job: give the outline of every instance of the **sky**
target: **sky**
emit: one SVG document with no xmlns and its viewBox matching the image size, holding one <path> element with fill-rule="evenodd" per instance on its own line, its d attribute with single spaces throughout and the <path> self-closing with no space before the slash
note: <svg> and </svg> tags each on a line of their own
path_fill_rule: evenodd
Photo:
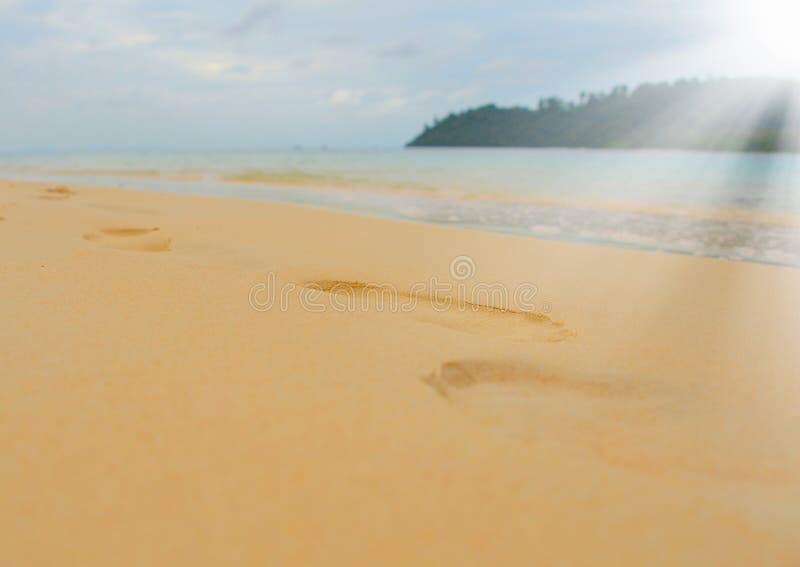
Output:
<svg viewBox="0 0 800 567">
<path fill-rule="evenodd" d="M 401 147 L 437 116 L 491 102 L 503 105 L 535 105 L 539 97 L 555 95 L 570 99 L 582 91 L 606 90 L 615 85 L 711 76 L 784 76 L 795 71 L 793 59 L 800 49 L 793 26 L 800 11 L 784 0 L 606 1 L 527 1 L 411 0 L 392 2 L 301 0 L 0 0 L 0 151 L 114 149 L 250 149 L 321 146 L 350 148 Z"/>
</svg>

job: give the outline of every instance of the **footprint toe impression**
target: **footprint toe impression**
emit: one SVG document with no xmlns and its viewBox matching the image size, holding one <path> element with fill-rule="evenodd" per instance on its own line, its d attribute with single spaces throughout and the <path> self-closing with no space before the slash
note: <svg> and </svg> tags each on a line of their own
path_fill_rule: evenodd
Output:
<svg viewBox="0 0 800 567">
<path fill-rule="evenodd" d="M 100 228 L 95 232 L 87 233 L 83 235 L 84 240 L 95 242 L 114 249 L 144 252 L 165 252 L 171 249 L 172 239 L 161 234 L 159 227 L 110 226 L 109 226 Z"/>
<path fill-rule="evenodd" d="M 39 198 L 45 200 L 65 200 L 77 195 L 77 192 L 64 185 L 45 188 L 40 195 Z"/>
</svg>

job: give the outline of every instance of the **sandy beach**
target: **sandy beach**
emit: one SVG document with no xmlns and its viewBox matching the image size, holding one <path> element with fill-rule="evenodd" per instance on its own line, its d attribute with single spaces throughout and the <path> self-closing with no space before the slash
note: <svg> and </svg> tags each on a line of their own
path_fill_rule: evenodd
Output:
<svg viewBox="0 0 800 567">
<path fill-rule="evenodd" d="M 360 216 L 293 205 L 83 186 L 4 181 L 0 185 L 0 563 L 4 565 L 121 565 L 254 563 L 264 565 L 413 565 L 656 564 L 795 565 L 800 563 L 800 349 L 800 269 L 520 237 Z M 534 308 L 498 304 L 485 289 L 532 292 Z M 445 310 L 422 283 L 450 284 L 452 304 Z M 379 298 L 388 289 L 409 309 L 388 309 Z M 338 308 L 352 298 L 357 308 Z"/>
</svg>

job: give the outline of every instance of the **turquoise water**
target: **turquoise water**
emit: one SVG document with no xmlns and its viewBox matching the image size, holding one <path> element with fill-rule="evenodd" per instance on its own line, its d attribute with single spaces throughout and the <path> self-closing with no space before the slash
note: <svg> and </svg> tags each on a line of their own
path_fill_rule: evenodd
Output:
<svg viewBox="0 0 800 567">
<path fill-rule="evenodd" d="M 763 213 L 800 216 L 800 156 L 785 154 L 739 154 L 669 151 L 637 151 L 538 149 L 400 149 L 367 151 L 327 151 L 323 150 L 199 152 L 149 152 L 0 155 L 1 176 L 117 185 L 144 189 L 302 203 L 394 217 L 557 239 L 574 240 L 800 266 L 800 232 L 794 221 L 765 222 Z M 712 218 L 710 213 L 721 209 L 738 211 L 736 217 Z M 260 183 L 236 183 L 227 178 L 245 173 Z M 681 209 L 700 209 L 704 215 L 689 214 Z"/>
<path fill-rule="evenodd" d="M 423 190 L 567 197 L 587 197 L 659 204 L 699 205 L 713 208 L 738 207 L 800 212 L 800 156 L 787 154 L 738 154 L 647 150 L 633 151 L 551 149 L 408 149 L 365 151 L 310 151 L 150 152 L 0 155 L 0 170 L 47 172 L 57 170 L 152 170 L 175 173 L 190 171 L 214 174 L 224 174 L 254 171 L 273 173 L 306 173 L 319 178 L 314 181 L 324 185 L 325 179 L 351 180 L 383 187 L 399 185 Z"/>
</svg>

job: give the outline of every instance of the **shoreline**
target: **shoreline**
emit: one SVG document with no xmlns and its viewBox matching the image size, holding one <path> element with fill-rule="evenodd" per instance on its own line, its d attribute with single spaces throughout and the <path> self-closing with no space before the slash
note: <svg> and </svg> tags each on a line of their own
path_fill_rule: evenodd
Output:
<svg viewBox="0 0 800 567">
<path fill-rule="evenodd" d="M 442 192 L 434 193 L 303 185 L 299 184 L 273 185 L 252 181 L 230 181 L 217 176 L 157 175 L 151 174 L 129 177 L 109 177 L 101 175 L 59 175 L 53 173 L 18 177 L 17 181 L 62 182 L 95 186 L 113 185 L 150 191 L 197 195 L 211 195 L 255 201 L 283 202 L 376 216 L 551 240 L 647 250 L 794 267 L 800 267 L 800 250 L 795 243 L 800 219 L 797 215 L 738 209 L 703 209 L 609 202 L 597 203 L 583 199 L 517 198 L 509 200 L 500 195 L 493 196 L 472 194 L 456 198 Z M 740 234 L 752 235 L 741 241 Z M 503 215 L 520 217 L 513 220 Z"/>
<path fill-rule="evenodd" d="M 0 181 L 0 295 L 3 299 L 0 398 L 1 488 L 0 557 L 4 563 L 76 562 L 80 564 L 247 561 L 281 563 L 483 564 L 552 562 L 641 564 L 657 553 L 664 563 L 790 564 L 800 559 L 795 527 L 800 523 L 800 389 L 797 385 L 800 269 L 517 236 L 278 203 L 66 184 Z M 517 299 L 519 289 L 537 290 L 531 300 L 546 319 L 501 309 L 480 286 L 494 286 Z M 413 294 L 415 284 L 435 281 L 474 294 L 451 309 L 438 309 L 429 292 Z M 410 311 L 380 309 L 373 283 L 418 299 Z M 253 307 L 253 289 L 263 306 L 264 291 L 275 291 L 275 303 L 263 311 Z M 356 298 L 358 308 L 336 310 L 343 298 Z M 312 305 L 302 294 L 314 284 L 320 289 Z"/>
<path fill-rule="evenodd" d="M 274 171 L 257 169 L 227 170 L 190 168 L 177 170 L 98 168 L 58 169 L 44 170 L 23 168 L 15 171 L 11 169 L 0 170 L 0 177 L 20 175 L 26 178 L 44 176 L 56 181 L 59 176 L 95 178 L 100 186 L 116 179 L 135 181 L 141 179 L 194 182 L 207 181 L 264 187 L 294 187 L 313 190 L 330 189 L 369 194 L 430 197 L 436 199 L 471 201 L 492 201 L 613 211 L 638 212 L 664 216 L 684 216 L 705 219 L 721 219 L 795 227 L 800 226 L 800 215 L 775 209 L 758 209 L 730 206 L 721 207 L 695 204 L 687 205 L 666 202 L 650 203 L 643 201 L 630 201 L 617 198 L 572 196 L 565 197 L 549 194 L 528 194 L 506 190 L 488 192 L 465 188 L 437 187 L 428 182 L 422 183 L 410 181 L 382 182 L 374 179 L 354 177 L 345 174 L 292 168 Z"/>
</svg>

